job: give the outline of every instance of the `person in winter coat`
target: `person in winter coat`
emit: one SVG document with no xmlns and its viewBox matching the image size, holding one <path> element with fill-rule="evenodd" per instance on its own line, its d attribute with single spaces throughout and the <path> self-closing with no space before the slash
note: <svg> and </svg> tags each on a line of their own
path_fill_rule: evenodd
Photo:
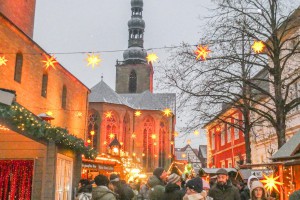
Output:
<svg viewBox="0 0 300 200">
<path fill-rule="evenodd" d="M 147 182 L 147 184 L 150 188 L 148 194 L 148 199 L 151 200 L 161 200 L 163 195 L 164 195 L 165 190 L 165 186 L 164 185 L 157 177 L 158 176 L 153 175 L 151 176 L 150 176 Z"/>
<path fill-rule="evenodd" d="M 269 198 L 267 198 L 265 189 L 264 188 L 263 184 L 259 181 L 253 181 L 251 185 L 250 194 L 251 200 L 269 200 Z"/>
<path fill-rule="evenodd" d="M 111 174 L 110 177 L 110 183 L 112 183 L 114 190 L 114 192 L 118 194 L 120 200 L 131 200 L 134 196 L 134 194 L 132 190 L 126 183 L 122 183 L 119 176 L 116 174 Z"/>
<path fill-rule="evenodd" d="M 252 175 L 248 178 L 247 185 L 248 186 L 245 186 L 243 191 L 241 193 L 241 200 L 249 200 L 250 198 L 250 189 L 253 181 L 257 181 L 259 180 L 256 176 Z"/>
<path fill-rule="evenodd" d="M 289 196 L 289 200 L 299 200 L 300 198 L 300 190 L 298 190 L 294 192 Z"/>
<path fill-rule="evenodd" d="M 161 184 L 161 185 L 165 185 L 167 182 L 167 172 L 163 169 L 165 168 L 160 167 L 156 168 L 153 172 L 154 177 L 155 176 L 160 180 Z"/>
<path fill-rule="evenodd" d="M 183 196 L 183 200 L 205 200 L 207 195 L 206 191 L 204 190 L 203 189 L 203 183 L 201 178 L 199 177 L 197 177 L 190 180 L 186 183 L 186 193 L 184 197 Z"/>
<path fill-rule="evenodd" d="M 180 190 L 181 182 L 181 177 L 178 175 L 174 173 L 173 172 L 168 178 L 167 184 L 165 188 L 165 192 L 162 198 L 162 199 L 173 200 L 182 200 L 184 193 Z"/>
<path fill-rule="evenodd" d="M 97 187 L 93 188 L 92 193 L 92 200 L 116 200 L 117 194 L 112 191 L 108 189 L 108 185 L 109 181 L 107 177 L 103 175 L 100 175 L 96 176 L 94 180 L 95 180 L 95 185 L 96 183 Z"/>
<path fill-rule="evenodd" d="M 90 200 L 92 197 L 92 186 L 89 181 L 90 180 L 85 179 L 81 179 L 79 182 L 79 186 L 78 193 L 75 199 L 78 200 Z"/>
<path fill-rule="evenodd" d="M 208 194 L 209 197 L 213 198 L 213 200 L 240 200 L 240 196 L 239 191 L 236 187 L 232 185 L 231 181 L 229 180 L 228 173 L 225 169 L 222 168 L 217 171 L 217 184 L 214 185 L 210 190 Z"/>
<path fill-rule="evenodd" d="M 140 194 L 143 200 L 148 200 L 149 196 L 149 192 L 150 188 L 146 183 L 142 185 L 140 190 Z"/>
</svg>

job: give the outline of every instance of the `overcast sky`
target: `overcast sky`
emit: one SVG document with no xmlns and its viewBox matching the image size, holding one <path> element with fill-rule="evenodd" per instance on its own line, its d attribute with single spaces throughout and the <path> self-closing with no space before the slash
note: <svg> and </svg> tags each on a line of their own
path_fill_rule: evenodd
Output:
<svg viewBox="0 0 300 200">
<path fill-rule="evenodd" d="M 112 89 L 115 89 L 115 66 L 116 60 L 123 60 L 123 50 L 127 49 L 128 45 L 128 28 L 127 23 L 131 16 L 131 10 L 130 0 L 36 0 L 36 7 L 34 40 L 49 53 L 56 53 L 55 56 L 60 63 L 88 87 L 91 88 L 101 80 L 102 73 L 105 81 Z M 192 44 L 197 44 L 201 35 L 201 30 L 208 12 L 207 8 L 212 6 L 211 0 L 144 0 L 143 17 L 146 24 L 144 36 L 144 48 L 146 49 L 176 45 L 185 42 Z M 94 69 L 87 66 L 85 53 L 76 53 L 80 52 L 117 51 L 115 50 L 122 50 L 118 52 L 103 52 L 99 54 L 102 60 L 100 65 Z M 176 146 L 181 147 L 185 145 L 188 138 L 192 139 L 192 146 L 197 147 L 200 143 L 204 144 L 203 131 L 199 136 L 195 137 L 192 133 L 185 139 L 176 139 Z M 164 62 L 168 55 L 166 50 L 156 50 L 154 51 L 160 59 L 160 62 Z M 159 88 L 156 87 L 154 92 L 160 92 Z M 72 53 L 70 54 L 57 54 L 59 53 Z M 178 125 L 181 122 L 177 119 Z M 154 73 L 154 78 L 158 75 Z"/>
</svg>

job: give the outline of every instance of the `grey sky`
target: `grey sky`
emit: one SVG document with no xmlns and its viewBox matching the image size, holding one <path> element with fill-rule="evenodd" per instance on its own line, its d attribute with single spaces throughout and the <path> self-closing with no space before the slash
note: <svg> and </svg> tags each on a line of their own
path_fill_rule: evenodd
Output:
<svg viewBox="0 0 300 200">
<path fill-rule="evenodd" d="M 37 0 L 36 7 L 34 39 L 38 44 L 48 52 L 52 53 L 85 52 L 122 50 L 127 49 L 128 41 L 128 30 L 127 23 L 131 16 L 131 11 L 130 0 Z M 146 24 L 144 39 L 144 48 L 147 49 L 166 46 L 179 45 L 182 41 L 192 44 L 198 44 L 201 33 L 201 26 L 205 20 L 202 20 L 208 13 L 206 8 L 211 6 L 211 0 L 144 0 L 144 5 L 143 18 Z M 90 88 L 100 81 L 102 73 L 105 81 L 111 88 L 115 89 L 115 66 L 116 60 L 123 60 L 123 51 L 112 53 L 99 53 L 102 60 L 101 65 L 93 69 L 87 66 L 85 59 L 87 54 L 55 54 L 55 56 L 60 63 L 81 81 Z M 187 137 L 192 139 L 192 146 L 196 146 L 204 142 L 202 130 L 201 135 L 196 137 L 192 134 Z M 155 50 L 155 52 L 163 63 L 167 56 L 166 50 Z M 176 146 L 181 147 L 186 144 L 183 139 L 176 139 Z M 159 88 L 155 88 L 155 92 L 160 92 Z M 154 78 L 159 75 L 154 73 Z M 180 125 L 179 119 L 177 124 Z"/>
</svg>

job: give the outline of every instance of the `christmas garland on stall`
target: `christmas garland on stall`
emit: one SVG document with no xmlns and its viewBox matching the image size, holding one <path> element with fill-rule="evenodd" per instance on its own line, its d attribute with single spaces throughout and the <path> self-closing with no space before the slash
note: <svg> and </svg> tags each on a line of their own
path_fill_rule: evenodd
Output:
<svg viewBox="0 0 300 200">
<path fill-rule="evenodd" d="M 48 141 L 53 141 L 58 144 L 64 147 L 75 151 L 84 155 L 86 158 L 93 159 L 97 156 L 97 151 L 90 147 L 86 146 L 83 140 L 69 133 L 68 130 L 59 127 L 55 127 L 46 122 L 41 120 L 35 115 L 23 107 L 16 103 L 14 103 L 10 106 L 5 105 L 0 103 L 0 117 L 6 120 L 15 128 L 22 131 L 26 131 L 26 135 L 27 134 L 36 138 Z"/>
</svg>

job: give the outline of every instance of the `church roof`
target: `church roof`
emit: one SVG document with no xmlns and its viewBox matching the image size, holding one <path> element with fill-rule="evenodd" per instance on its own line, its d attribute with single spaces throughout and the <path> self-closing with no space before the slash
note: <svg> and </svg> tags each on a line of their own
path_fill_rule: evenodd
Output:
<svg viewBox="0 0 300 200">
<path fill-rule="evenodd" d="M 113 90 L 102 80 L 100 82 L 93 87 L 91 88 L 91 92 L 89 95 L 89 102 L 97 102 L 106 103 L 121 104 L 127 105 L 127 104 L 121 96 L 120 96 Z"/>
<path fill-rule="evenodd" d="M 89 102 L 93 102 L 108 103 L 116 104 L 125 105 L 131 108 L 139 110 L 162 110 L 166 108 L 170 108 L 174 114 L 176 110 L 176 93 L 152 93 L 148 90 L 142 93 L 122 94 L 117 93 L 112 89 L 102 80 L 101 81 L 92 88 L 91 87 L 91 92 L 89 95 Z"/>
</svg>

